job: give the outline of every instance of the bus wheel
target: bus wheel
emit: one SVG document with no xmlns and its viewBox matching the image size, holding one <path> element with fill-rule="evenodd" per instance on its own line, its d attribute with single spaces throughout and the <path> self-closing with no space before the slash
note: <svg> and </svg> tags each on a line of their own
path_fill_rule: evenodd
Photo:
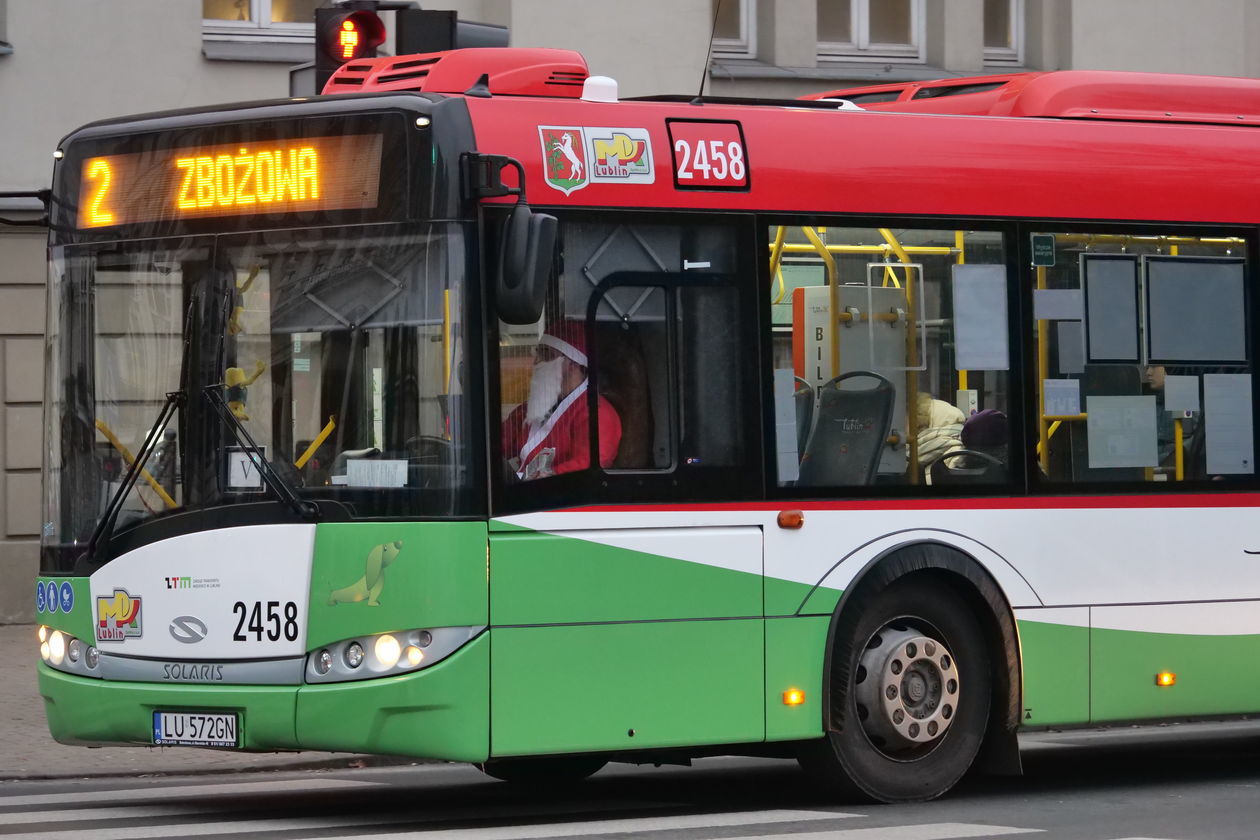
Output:
<svg viewBox="0 0 1260 840">
<path fill-rule="evenodd" d="M 531 785 L 576 783 L 583 780 L 597 772 L 607 763 L 603 758 L 580 757 L 543 757 L 492 759 L 476 765 L 483 773 L 505 782 Z"/>
<path fill-rule="evenodd" d="M 866 607 L 846 621 L 843 615 L 838 623 L 832 663 L 832 704 L 843 715 L 824 739 L 806 745 L 801 754 L 801 765 L 843 792 L 886 802 L 929 800 L 949 790 L 969 768 L 980 747 L 989 713 L 992 681 L 991 668 L 982 631 L 967 604 L 946 585 L 908 578 L 876 593 Z"/>
</svg>

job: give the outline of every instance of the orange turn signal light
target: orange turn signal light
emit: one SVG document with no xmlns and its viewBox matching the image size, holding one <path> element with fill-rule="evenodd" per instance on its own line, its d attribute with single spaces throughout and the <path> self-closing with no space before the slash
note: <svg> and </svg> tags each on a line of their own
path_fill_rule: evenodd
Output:
<svg viewBox="0 0 1260 840">
<path fill-rule="evenodd" d="M 805 701 L 805 693 L 799 689 L 789 689 L 783 692 L 783 704 L 790 706 L 802 705 Z"/>
<path fill-rule="evenodd" d="M 804 516 L 802 511 L 798 510 L 786 510 L 778 512 L 777 523 L 779 527 L 786 529 L 800 529 L 804 523 Z"/>
<path fill-rule="evenodd" d="M 1167 671 L 1158 673 L 1155 677 L 1155 685 L 1162 687 L 1174 686 L 1176 682 L 1176 674 L 1172 672 L 1165 672 Z"/>
</svg>

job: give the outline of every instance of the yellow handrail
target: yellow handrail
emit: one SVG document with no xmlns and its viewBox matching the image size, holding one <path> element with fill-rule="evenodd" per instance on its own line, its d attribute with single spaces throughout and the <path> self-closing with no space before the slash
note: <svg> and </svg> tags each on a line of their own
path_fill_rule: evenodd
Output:
<svg viewBox="0 0 1260 840">
<path fill-rule="evenodd" d="M 122 456 L 130 467 L 136 459 L 129 450 L 115 435 L 103 420 L 98 419 L 94 422 L 96 427 Z M 147 470 L 143 468 L 140 471 L 140 475 L 169 508 L 176 508 L 177 504 Z"/>
<path fill-rule="evenodd" d="M 955 230 L 956 265 L 965 265 L 965 232 L 961 230 Z M 958 388 L 962 391 L 968 390 L 968 371 L 959 369 L 958 372 Z"/>
<path fill-rule="evenodd" d="M 785 283 L 782 274 L 781 262 L 786 234 L 786 226 L 778 226 L 774 243 L 771 247 L 770 271 L 777 281 L 779 289 L 778 296 L 774 299 L 773 304 L 780 304 L 786 295 Z"/>
<path fill-rule="evenodd" d="M 822 259 L 826 267 L 829 291 L 829 306 L 831 325 L 831 377 L 837 376 L 840 372 L 839 349 L 839 300 L 838 269 L 834 258 L 813 227 L 802 227 L 802 230 Z"/>
<path fill-rule="evenodd" d="M 331 416 L 328 421 L 319 434 L 304 451 L 294 464 L 299 469 L 303 468 L 309 460 L 335 429 L 335 417 Z"/>
</svg>

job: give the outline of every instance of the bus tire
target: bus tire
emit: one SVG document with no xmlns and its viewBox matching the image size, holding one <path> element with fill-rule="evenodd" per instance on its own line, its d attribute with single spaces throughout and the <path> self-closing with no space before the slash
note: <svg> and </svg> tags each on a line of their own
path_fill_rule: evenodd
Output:
<svg viewBox="0 0 1260 840">
<path fill-rule="evenodd" d="M 992 668 L 981 627 L 965 601 L 940 579 L 911 576 L 897 580 L 872 594 L 868 603 L 839 617 L 833 642 L 830 674 L 834 724 L 823 739 L 803 745 L 799 755 L 801 765 L 830 787 L 845 795 L 892 803 L 930 800 L 946 792 L 965 775 L 980 749 L 989 716 L 992 687 Z"/>
<path fill-rule="evenodd" d="M 476 765 L 483 773 L 501 781 L 525 785 L 545 785 L 568 784 L 579 782 L 596 773 L 606 765 L 606 760 L 596 757 L 563 757 L 532 757 L 491 759 Z"/>
</svg>

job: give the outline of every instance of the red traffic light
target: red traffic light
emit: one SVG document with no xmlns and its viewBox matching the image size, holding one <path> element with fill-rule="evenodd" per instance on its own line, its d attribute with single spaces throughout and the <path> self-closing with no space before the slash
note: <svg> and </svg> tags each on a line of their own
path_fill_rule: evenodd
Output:
<svg viewBox="0 0 1260 840">
<path fill-rule="evenodd" d="M 316 11 L 320 54 L 338 65 L 351 60 L 375 56 L 377 47 L 384 42 L 386 34 L 384 24 L 374 12 L 362 10 L 349 12 L 321 9 Z"/>
</svg>

